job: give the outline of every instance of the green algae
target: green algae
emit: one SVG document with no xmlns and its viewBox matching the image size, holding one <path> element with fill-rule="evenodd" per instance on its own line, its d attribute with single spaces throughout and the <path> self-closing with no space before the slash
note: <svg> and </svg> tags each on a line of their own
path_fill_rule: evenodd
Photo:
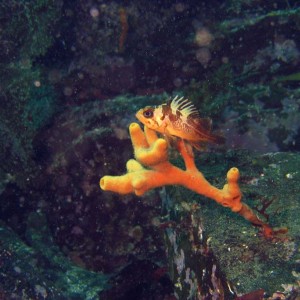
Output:
<svg viewBox="0 0 300 300">
<path fill-rule="evenodd" d="M 277 10 L 271 11 L 264 14 L 259 15 L 255 15 L 251 14 L 242 18 L 238 19 L 231 19 L 223 21 L 219 25 L 220 32 L 224 34 L 234 34 L 240 31 L 247 30 L 252 27 L 258 25 L 263 22 L 270 22 L 276 20 L 285 18 L 286 19 L 293 20 L 299 22 L 300 14 L 300 8 L 292 8 L 294 9 Z"/>
<path fill-rule="evenodd" d="M 22 293 L 23 297 L 33 298 L 38 297 L 39 299 L 43 297 L 49 299 L 79 299 L 94 300 L 99 299 L 99 293 L 108 287 L 107 282 L 110 277 L 100 273 L 92 272 L 77 266 L 64 256 L 60 250 L 55 244 L 52 238 L 45 216 L 38 213 L 31 213 L 28 219 L 25 242 L 1 221 L 0 228 L 1 245 L 0 249 L 2 256 L 2 266 L 0 274 L 1 282 L 7 293 L 10 291 L 12 295 L 15 293 Z"/>
</svg>

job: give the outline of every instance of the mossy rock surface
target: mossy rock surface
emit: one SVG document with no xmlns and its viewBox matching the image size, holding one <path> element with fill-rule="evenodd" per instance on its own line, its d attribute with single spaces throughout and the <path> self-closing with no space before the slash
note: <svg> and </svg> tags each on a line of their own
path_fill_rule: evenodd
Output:
<svg viewBox="0 0 300 300">
<path fill-rule="evenodd" d="M 245 151 L 241 151 L 224 154 L 204 154 L 200 155 L 198 167 L 210 182 L 221 188 L 225 182 L 226 169 L 235 166 L 239 168 L 241 175 L 240 181 L 243 194 L 243 201 L 253 209 L 259 216 L 273 227 L 278 228 L 288 228 L 288 233 L 272 239 L 267 239 L 260 234 L 259 230 L 238 215 L 212 201 L 184 189 L 180 189 L 180 195 L 181 201 L 195 202 L 200 204 L 199 213 L 202 219 L 208 243 L 228 281 L 234 285 L 239 293 L 247 293 L 260 288 L 271 294 L 276 291 L 284 291 L 284 285 L 289 284 L 295 288 L 299 288 L 297 284 L 299 268 L 300 218 L 299 219 L 300 207 L 299 195 L 300 191 L 299 181 L 300 155 L 296 153 L 272 153 L 259 155 Z"/>
</svg>

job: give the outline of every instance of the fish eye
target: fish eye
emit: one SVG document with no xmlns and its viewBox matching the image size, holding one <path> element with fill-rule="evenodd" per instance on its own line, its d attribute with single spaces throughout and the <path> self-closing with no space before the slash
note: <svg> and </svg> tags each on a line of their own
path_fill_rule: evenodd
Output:
<svg viewBox="0 0 300 300">
<path fill-rule="evenodd" d="M 153 116 L 153 110 L 152 109 L 148 109 L 143 112 L 143 116 L 146 118 L 152 118 Z"/>
</svg>

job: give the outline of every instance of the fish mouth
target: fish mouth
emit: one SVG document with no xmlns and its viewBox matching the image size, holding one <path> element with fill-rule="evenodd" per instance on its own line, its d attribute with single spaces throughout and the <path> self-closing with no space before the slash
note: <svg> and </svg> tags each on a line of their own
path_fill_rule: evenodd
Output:
<svg viewBox="0 0 300 300">
<path fill-rule="evenodd" d="M 140 111 L 142 110 L 139 110 L 135 115 L 136 118 L 140 121 L 141 121 L 140 118 Z"/>
</svg>

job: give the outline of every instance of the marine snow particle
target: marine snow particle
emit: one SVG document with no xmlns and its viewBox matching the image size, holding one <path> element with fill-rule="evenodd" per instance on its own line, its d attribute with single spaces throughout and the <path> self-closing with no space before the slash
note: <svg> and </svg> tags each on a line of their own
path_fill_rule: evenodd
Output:
<svg viewBox="0 0 300 300">
<path fill-rule="evenodd" d="M 90 9 L 90 15 L 94 18 L 95 18 L 99 17 L 100 13 L 98 9 L 94 7 Z"/>
<path fill-rule="evenodd" d="M 137 225 L 138 226 L 132 227 L 129 231 L 129 233 L 128 233 L 130 237 L 134 238 L 137 242 L 140 242 L 142 240 L 143 236 L 143 230 L 141 226 Z"/>
<path fill-rule="evenodd" d="M 177 13 L 181 13 L 184 12 L 185 8 L 186 10 L 186 5 L 183 3 L 176 3 L 174 6 L 175 10 Z"/>
<path fill-rule="evenodd" d="M 182 83 L 182 79 L 180 78 L 175 78 L 173 81 L 173 85 L 177 88 L 181 87 L 183 82 Z"/>
<path fill-rule="evenodd" d="M 41 82 L 39 80 L 35 80 L 34 83 L 35 87 L 40 87 L 41 86 Z"/>
<path fill-rule="evenodd" d="M 63 94 L 66 96 L 71 96 L 73 94 L 73 90 L 72 87 L 70 87 L 66 86 L 63 91 Z"/>
<path fill-rule="evenodd" d="M 198 62 L 200 62 L 201 65 L 206 68 L 209 63 L 211 59 L 211 54 L 209 49 L 207 48 L 201 48 L 196 51 L 196 58 Z"/>
<path fill-rule="evenodd" d="M 195 39 L 195 43 L 200 47 L 206 47 L 210 46 L 210 45 L 214 38 L 213 36 L 207 28 L 203 27 L 196 29 Z"/>
</svg>

